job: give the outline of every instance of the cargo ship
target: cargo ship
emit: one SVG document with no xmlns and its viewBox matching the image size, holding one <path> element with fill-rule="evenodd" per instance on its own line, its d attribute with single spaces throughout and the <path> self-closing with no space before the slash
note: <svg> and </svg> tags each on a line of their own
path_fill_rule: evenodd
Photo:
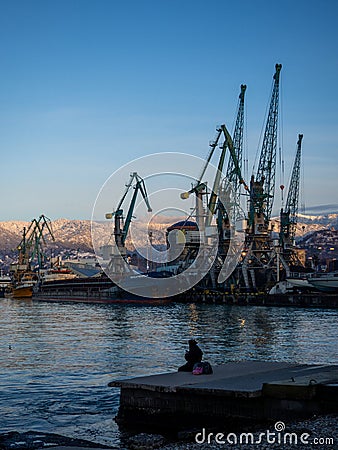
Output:
<svg viewBox="0 0 338 450">
<path fill-rule="evenodd" d="M 34 287 L 32 299 L 36 301 L 63 302 L 100 303 L 106 304 L 121 303 L 152 304 L 164 304 L 170 302 L 171 298 L 166 298 L 156 297 L 156 293 L 150 297 L 139 296 L 122 289 L 118 286 L 104 273 L 92 277 L 82 278 L 70 278 L 47 280 L 40 282 Z M 135 287 L 138 279 L 138 275 L 134 276 L 133 291 L 135 291 Z M 140 287 L 142 286 L 142 280 L 139 281 Z M 156 283 L 153 288 L 156 289 Z M 144 275 L 140 274 L 140 278 Z"/>
</svg>

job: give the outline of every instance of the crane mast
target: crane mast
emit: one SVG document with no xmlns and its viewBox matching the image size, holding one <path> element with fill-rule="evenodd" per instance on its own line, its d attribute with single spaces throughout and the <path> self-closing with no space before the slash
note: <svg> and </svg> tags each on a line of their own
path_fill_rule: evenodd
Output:
<svg viewBox="0 0 338 450">
<path fill-rule="evenodd" d="M 249 201 L 248 224 L 246 240 L 246 248 L 243 253 L 242 268 L 242 275 L 247 289 L 258 289 L 262 286 L 272 283 L 279 280 L 280 268 L 284 269 L 286 273 L 289 273 L 289 268 L 286 262 L 275 245 L 271 235 L 270 222 L 271 215 L 274 198 L 275 184 L 276 160 L 278 121 L 280 72 L 282 67 L 282 64 L 276 64 L 273 79 L 273 86 L 260 156 L 256 177 L 252 175 L 250 183 Z"/>
<path fill-rule="evenodd" d="M 277 139 L 278 117 L 279 95 L 279 87 L 280 73 L 282 66 L 281 64 L 276 64 L 275 69 L 273 89 L 269 109 L 263 140 L 262 148 L 257 172 L 256 179 L 252 175 L 250 189 L 250 200 L 249 223 L 251 227 L 254 225 L 256 215 L 263 218 L 266 230 L 269 224 L 274 198 L 275 182 L 276 160 Z"/>
<path fill-rule="evenodd" d="M 241 87 L 241 91 L 239 97 L 239 102 L 237 115 L 233 138 L 233 145 L 235 154 L 238 162 L 238 166 L 241 171 L 242 169 L 242 161 L 243 141 L 244 119 L 244 101 L 246 89 L 247 86 L 242 84 Z M 226 180 L 232 185 L 235 192 L 235 199 L 237 204 L 239 204 L 240 196 L 240 183 L 237 183 L 238 169 L 236 169 L 234 160 L 231 158 L 229 158 L 226 174 Z"/>
<path fill-rule="evenodd" d="M 281 208 L 280 219 L 280 235 L 281 243 L 284 249 L 293 245 L 298 217 L 297 218 L 298 210 L 300 178 L 301 158 L 301 154 L 303 134 L 299 134 L 298 137 L 296 154 L 292 171 L 285 209 Z"/>
<path fill-rule="evenodd" d="M 226 175 L 222 182 L 220 189 L 222 193 L 222 198 L 228 198 L 229 200 L 228 205 L 223 205 L 221 201 L 219 201 L 217 206 L 218 214 L 217 222 L 219 231 L 221 247 L 223 245 L 222 241 L 229 238 L 230 223 L 229 212 L 231 217 L 236 219 L 238 214 L 238 208 L 240 204 L 241 186 L 242 182 L 241 178 L 242 166 L 243 135 L 244 127 L 244 102 L 246 87 L 246 85 L 242 84 L 240 93 L 235 126 L 232 142 L 233 142 L 233 148 L 236 159 L 229 157 Z"/>
</svg>

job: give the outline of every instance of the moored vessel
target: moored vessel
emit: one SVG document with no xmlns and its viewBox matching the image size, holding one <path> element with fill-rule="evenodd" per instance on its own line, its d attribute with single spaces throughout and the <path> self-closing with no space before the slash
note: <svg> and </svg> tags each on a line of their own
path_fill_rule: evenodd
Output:
<svg viewBox="0 0 338 450">
<path fill-rule="evenodd" d="M 13 298 L 31 298 L 33 294 L 33 287 L 37 284 L 43 255 L 42 248 L 42 242 L 44 242 L 43 231 L 46 226 L 53 240 L 54 238 L 50 226 L 50 220 L 43 215 L 41 215 L 38 220 L 33 219 L 27 230 L 24 226 L 22 239 L 17 248 L 18 252 L 18 258 L 17 262 L 11 264 L 10 269 L 12 284 L 12 290 L 9 295 Z"/>
<path fill-rule="evenodd" d="M 15 279 L 10 293 L 10 297 L 15 298 L 31 298 L 33 294 L 33 289 L 36 284 L 38 279 L 36 274 L 33 272 L 27 272 L 22 274 L 21 278 L 18 280 Z"/>
<path fill-rule="evenodd" d="M 15 287 L 14 286 L 11 293 L 11 297 L 16 298 L 32 298 L 33 292 L 33 285 L 26 283 L 22 284 L 20 284 Z"/>
<path fill-rule="evenodd" d="M 106 275 L 103 272 L 100 276 L 83 278 L 61 279 L 41 282 L 36 285 L 33 292 L 33 300 L 39 301 L 64 302 L 105 303 L 103 304 L 118 303 L 156 304 L 161 304 L 171 302 L 170 298 L 155 297 L 151 296 L 147 297 L 129 292 L 119 287 Z"/>
<path fill-rule="evenodd" d="M 338 271 L 334 271 L 336 272 L 322 273 L 318 273 L 308 278 L 309 283 L 318 290 L 326 292 L 338 292 Z"/>
<path fill-rule="evenodd" d="M 1 270 L 0 281 L 0 298 L 3 298 L 11 289 L 11 279 L 8 275 L 4 275 L 2 271 Z"/>
</svg>

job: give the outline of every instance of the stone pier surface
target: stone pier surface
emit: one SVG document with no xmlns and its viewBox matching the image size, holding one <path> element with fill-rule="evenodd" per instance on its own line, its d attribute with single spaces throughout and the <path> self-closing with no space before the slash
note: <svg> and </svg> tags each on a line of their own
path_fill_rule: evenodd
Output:
<svg viewBox="0 0 338 450">
<path fill-rule="evenodd" d="M 168 373 L 124 380 L 112 381 L 109 386 L 121 388 L 120 407 L 116 420 L 121 425 L 132 428 L 139 427 L 154 430 L 158 429 L 175 431 L 194 427 L 218 426 L 224 424 L 238 422 L 242 420 L 255 422 L 287 420 L 309 417 L 316 414 L 338 413 L 338 365 L 307 365 L 277 362 L 244 361 L 242 362 L 230 362 L 223 365 L 213 366 L 213 375 L 195 375 L 183 372 Z"/>
</svg>

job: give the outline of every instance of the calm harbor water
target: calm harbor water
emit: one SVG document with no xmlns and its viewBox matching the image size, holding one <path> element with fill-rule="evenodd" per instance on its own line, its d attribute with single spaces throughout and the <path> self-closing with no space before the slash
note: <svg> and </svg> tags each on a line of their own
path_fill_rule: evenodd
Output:
<svg viewBox="0 0 338 450">
<path fill-rule="evenodd" d="M 119 430 L 113 419 L 118 410 L 119 390 L 107 387 L 108 383 L 114 379 L 165 372 L 177 369 L 184 361 L 184 354 L 189 337 L 197 338 L 204 352 L 205 359 L 216 365 L 224 362 L 251 359 L 285 361 L 305 363 L 338 363 L 337 346 L 338 311 L 319 309 L 275 308 L 195 304 L 174 304 L 162 306 L 106 305 L 38 302 L 0 299 L 0 433 L 11 431 L 41 431 L 85 439 L 119 448 Z"/>
</svg>

